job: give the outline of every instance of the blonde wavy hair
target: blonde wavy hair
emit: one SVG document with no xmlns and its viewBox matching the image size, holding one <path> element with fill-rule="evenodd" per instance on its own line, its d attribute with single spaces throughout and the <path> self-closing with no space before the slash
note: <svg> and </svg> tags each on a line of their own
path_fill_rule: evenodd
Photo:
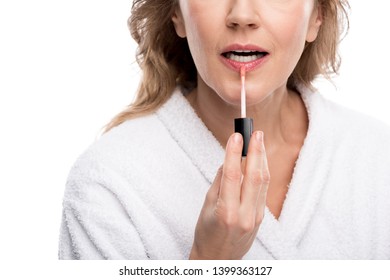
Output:
<svg viewBox="0 0 390 280">
<path fill-rule="evenodd" d="M 171 18 L 178 4 L 178 0 L 134 0 L 131 11 L 131 15 L 127 22 L 132 36 L 138 45 L 136 60 L 142 71 L 142 76 L 135 100 L 107 124 L 104 131 L 106 132 L 127 120 L 153 113 L 165 103 L 171 96 L 175 87 L 180 86 L 186 89 L 196 88 L 197 80 L 197 71 L 190 52 L 186 39 L 181 38 L 177 35 Z M 316 41 L 307 44 L 299 61 L 288 81 L 288 88 L 294 88 L 298 83 L 312 88 L 312 82 L 318 75 L 322 75 L 329 79 L 331 75 L 337 73 L 340 65 L 340 59 L 337 52 L 338 46 L 342 36 L 348 30 L 349 24 L 347 11 L 349 7 L 348 0 L 314 0 L 321 6 L 322 22 Z"/>
</svg>

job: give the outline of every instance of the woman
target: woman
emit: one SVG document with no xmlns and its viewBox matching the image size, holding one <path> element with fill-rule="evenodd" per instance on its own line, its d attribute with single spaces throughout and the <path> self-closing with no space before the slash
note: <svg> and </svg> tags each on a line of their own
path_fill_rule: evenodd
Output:
<svg viewBox="0 0 390 280">
<path fill-rule="evenodd" d="M 107 126 L 107 132 L 78 159 L 69 175 L 64 198 L 59 257 L 65 259 L 350 259 L 390 258 L 390 202 L 390 152 L 385 143 L 389 143 L 390 133 L 386 126 L 330 102 L 314 91 L 311 83 L 317 75 L 327 75 L 338 70 L 337 46 L 342 28 L 346 23 L 346 0 L 227 1 L 213 0 L 135 0 L 129 22 L 132 35 L 139 45 L 138 59 L 143 75 L 136 100 Z M 240 115 L 241 67 L 246 70 L 245 80 L 247 113 L 254 121 L 254 129 L 246 158 L 242 159 L 243 139 L 240 133 L 233 133 L 233 120 Z"/>
</svg>

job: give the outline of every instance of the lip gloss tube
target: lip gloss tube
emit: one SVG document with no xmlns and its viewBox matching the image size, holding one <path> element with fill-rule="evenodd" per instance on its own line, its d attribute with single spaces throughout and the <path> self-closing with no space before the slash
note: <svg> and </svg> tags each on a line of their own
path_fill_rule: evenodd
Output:
<svg viewBox="0 0 390 280">
<path fill-rule="evenodd" d="M 243 144 L 242 157 L 246 157 L 247 155 L 249 144 L 250 138 L 253 132 L 253 119 L 251 118 L 247 118 L 246 115 L 246 99 L 245 78 L 246 70 L 245 66 L 242 66 L 240 70 L 241 80 L 241 118 L 236 118 L 234 121 L 235 132 L 236 132 L 240 133 L 243 137 Z"/>
</svg>

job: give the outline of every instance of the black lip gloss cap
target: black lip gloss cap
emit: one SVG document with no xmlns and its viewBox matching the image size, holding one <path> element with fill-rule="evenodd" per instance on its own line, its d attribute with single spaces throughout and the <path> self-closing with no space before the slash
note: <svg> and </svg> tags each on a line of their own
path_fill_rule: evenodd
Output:
<svg viewBox="0 0 390 280">
<path fill-rule="evenodd" d="M 249 143 L 251 136 L 253 132 L 253 119 L 251 118 L 238 118 L 234 120 L 235 133 L 240 133 L 243 137 L 243 146 L 242 157 L 246 157 L 249 145 Z"/>
</svg>

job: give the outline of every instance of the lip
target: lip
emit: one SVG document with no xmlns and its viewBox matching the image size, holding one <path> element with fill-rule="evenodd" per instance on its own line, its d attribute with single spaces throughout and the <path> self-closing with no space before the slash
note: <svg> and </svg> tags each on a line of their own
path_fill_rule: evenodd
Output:
<svg viewBox="0 0 390 280">
<path fill-rule="evenodd" d="M 268 51 L 258 46 L 250 44 L 243 45 L 239 44 L 232 44 L 223 49 L 221 53 L 232 52 L 230 51 L 239 50 L 253 51 L 264 52 L 268 52 Z"/>
<path fill-rule="evenodd" d="M 244 65 L 245 67 L 247 72 L 253 71 L 260 67 L 261 65 L 265 63 L 268 58 L 270 54 L 268 51 L 258 46 L 249 44 L 245 45 L 237 44 L 232 44 L 223 49 L 220 55 L 220 57 L 223 63 L 229 68 L 237 72 L 240 72 L 240 70 Z M 267 55 L 266 55 L 261 58 L 248 62 L 240 62 L 229 59 L 222 55 L 224 53 L 234 51 L 234 50 L 251 51 L 263 52 L 267 52 Z"/>
</svg>

